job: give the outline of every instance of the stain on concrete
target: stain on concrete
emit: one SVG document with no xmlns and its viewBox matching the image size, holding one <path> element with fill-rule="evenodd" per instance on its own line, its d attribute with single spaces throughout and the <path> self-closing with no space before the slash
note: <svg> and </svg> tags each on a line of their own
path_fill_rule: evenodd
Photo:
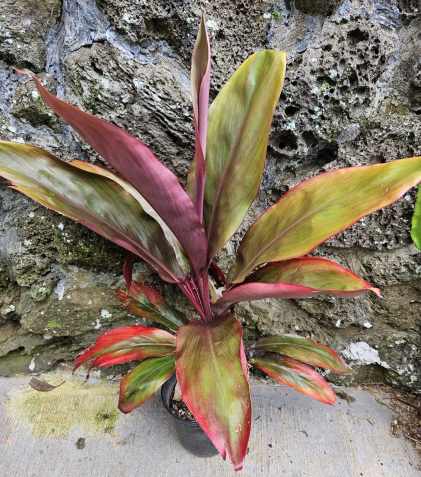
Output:
<svg viewBox="0 0 421 477">
<path fill-rule="evenodd" d="M 56 437 L 61 438 L 66 437 L 73 428 L 78 428 L 87 435 L 100 434 L 113 434 L 120 414 L 117 408 L 118 394 L 118 384 L 103 382 L 89 383 L 77 377 L 72 378 L 66 377 L 66 383 L 49 393 L 41 393 L 28 387 L 17 389 L 9 393 L 6 405 L 6 411 L 13 420 L 23 423 L 31 427 L 32 433 L 35 437 Z M 57 383 L 63 380 L 63 376 L 56 374 L 48 375 L 48 382 Z"/>
<path fill-rule="evenodd" d="M 83 450 L 85 448 L 86 444 L 86 439 L 82 437 L 80 437 L 76 442 L 76 448 L 80 450 Z"/>
</svg>

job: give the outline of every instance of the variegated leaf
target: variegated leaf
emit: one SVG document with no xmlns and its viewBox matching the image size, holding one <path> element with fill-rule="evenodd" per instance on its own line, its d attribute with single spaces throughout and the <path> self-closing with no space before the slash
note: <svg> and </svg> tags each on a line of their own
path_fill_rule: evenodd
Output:
<svg viewBox="0 0 421 477">
<path fill-rule="evenodd" d="M 325 173 L 303 182 L 289 191 L 274 205 L 264 212 L 247 233 L 240 244 L 236 262 L 231 273 L 232 283 L 240 283 L 258 267 L 264 263 L 291 259 L 307 254 L 317 246 L 332 236 L 347 228 L 362 217 L 394 202 L 412 187 L 421 182 L 421 156 L 380 164 L 340 169 Z"/>
</svg>

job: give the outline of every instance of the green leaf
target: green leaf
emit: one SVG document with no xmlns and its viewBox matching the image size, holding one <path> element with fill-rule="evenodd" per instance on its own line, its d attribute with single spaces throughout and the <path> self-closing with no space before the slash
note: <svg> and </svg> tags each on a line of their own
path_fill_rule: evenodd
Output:
<svg viewBox="0 0 421 477">
<path fill-rule="evenodd" d="M 269 134 L 274 110 L 280 94 L 284 79 L 286 59 L 285 52 L 266 50 L 252 55 L 242 64 L 222 89 L 210 107 L 209 116 L 206 158 L 205 214 L 210 248 L 209 257 L 213 256 L 217 250 L 223 247 L 239 226 L 258 191 L 264 167 Z"/>
<path fill-rule="evenodd" d="M 336 397 L 334 391 L 324 378 L 312 368 L 292 358 L 280 356 L 278 357 L 256 357 L 251 360 L 252 364 L 267 374 L 267 375 L 280 384 L 284 384 L 310 397 L 326 404 L 332 404 L 336 401 Z"/>
<path fill-rule="evenodd" d="M 396 201 L 411 188 L 421 182 L 421 157 L 415 157 L 374 165 L 341 169 L 322 174 L 304 182 L 293 188 L 263 214 L 248 231 L 241 243 L 236 262 L 231 274 L 233 283 L 240 283 L 259 266 L 267 262 L 287 260 L 307 254 L 322 242 L 345 229 L 364 216 Z"/>
<path fill-rule="evenodd" d="M 247 451 L 251 421 L 251 408 L 247 364 L 244 353 L 242 338 L 242 329 L 240 323 L 232 317 L 207 323 L 193 322 L 180 328 L 177 333 L 176 369 L 183 399 L 195 418 L 223 458 L 228 455 L 236 470 L 240 470 Z"/>
<path fill-rule="evenodd" d="M 414 243 L 419 250 L 421 250 L 421 186 L 419 186 L 417 196 L 415 208 L 412 220 L 411 236 Z"/>
<path fill-rule="evenodd" d="M 248 281 L 270 283 L 276 283 L 280 282 L 308 287 L 314 289 L 315 291 L 338 296 L 355 296 L 365 292 L 371 291 L 380 297 L 380 291 L 364 280 L 360 277 L 333 261 L 319 257 L 310 257 L 308 256 L 281 262 L 270 263 L 253 274 Z"/>
<path fill-rule="evenodd" d="M 119 409 L 125 413 L 131 412 L 135 408 L 141 405 L 155 393 L 171 376 L 175 370 L 175 364 L 173 355 L 157 358 L 151 358 L 143 361 L 121 380 L 120 387 Z"/>
<path fill-rule="evenodd" d="M 166 240 L 171 247 L 176 258 L 178 265 L 185 275 L 186 274 L 190 273 L 190 264 L 180 243 L 166 223 L 141 194 L 137 189 L 120 177 L 113 173 L 109 170 L 89 163 L 77 160 L 74 160 L 69 163 L 80 169 L 105 177 L 117 183 L 136 200 L 141 206 L 144 212 L 155 220 L 161 228 Z"/>
<path fill-rule="evenodd" d="M 83 224 L 100 235 L 135 254 L 149 263 L 160 275 L 165 280 L 171 282 L 182 282 L 188 271 L 187 264 L 178 241 L 148 204 L 133 187 L 122 179 L 102 168 L 78 161 L 66 163 L 37 147 L 0 141 L 0 175 L 12 183 L 12 187 L 44 206 Z"/>
<path fill-rule="evenodd" d="M 340 356 L 332 349 L 324 345 L 302 337 L 289 335 L 282 335 L 280 336 L 271 336 L 260 338 L 252 347 L 252 351 L 260 351 L 278 353 L 295 359 L 312 366 L 330 370 L 336 374 L 349 373 L 350 369 L 346 365 Z"/>
</svg>

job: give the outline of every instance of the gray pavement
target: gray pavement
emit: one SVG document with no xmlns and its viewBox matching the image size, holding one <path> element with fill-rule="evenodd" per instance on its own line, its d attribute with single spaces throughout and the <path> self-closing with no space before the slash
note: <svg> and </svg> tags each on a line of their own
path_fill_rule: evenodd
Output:
<svg viewBox="0 0 421 477">
<path fill-rule="evenodd" d="M 117 385 L 98 381 L 86 384 L 79 378 L 68 374 L 44 376 L 51 382 L 58 383 L 63 375 L 66 383 L 50 393 L 39 393 L 28 388 L 29 377 L 0 378 L 0 477 L 18 476 L 23 477 L 213 477 L 217 476 L 268 477 L 421 477 L 419 457 L 409 441 L 391 436 L 390 425 L 393 415 L 389 409 L 375 400 L 368 392 L 356 389 L 345 390 L 355 399 L 351 402 L 340 399 L 334 407 L 321 405 L 283 387 L 253 382 L 253 426 L 249 453 L 243 471 L 239 474 L 232 471 L 229 464 L 218 457 L 202 459 L 189 455 L 176 440 L 171 418 L 162 407 L 158 399 L 152 400 L 138 410 L 127 416 L 115 412 L 115 402 L 118 390 Z"/>
</svg>

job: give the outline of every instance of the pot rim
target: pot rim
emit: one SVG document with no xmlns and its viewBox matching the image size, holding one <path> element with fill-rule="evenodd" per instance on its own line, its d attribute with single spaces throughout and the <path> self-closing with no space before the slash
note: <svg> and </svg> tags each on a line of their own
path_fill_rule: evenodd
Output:
<svg viewBox="0 0 421 477">
<path fill-rule="evenodd" d="M 195 421 L 187 420 L 189 419 L 184 419 L 172 413 L 170 409 L 170 403 L 173 399 L 172 398 L 173 394 L 177 381 L 175 372 L 161 387 L 161 400 L 165 408 L 170 415 L 179 422 L 184 424 L 193 428 L 201 428 L 199 424 Z"/>
</svg>

